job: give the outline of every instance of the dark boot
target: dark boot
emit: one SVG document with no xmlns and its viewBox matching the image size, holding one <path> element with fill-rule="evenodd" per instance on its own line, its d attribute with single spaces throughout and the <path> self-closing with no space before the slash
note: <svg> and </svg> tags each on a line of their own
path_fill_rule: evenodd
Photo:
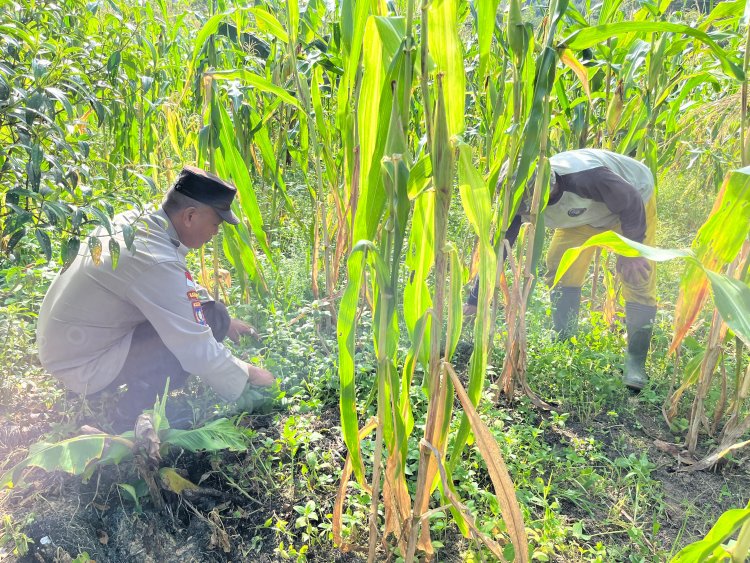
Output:
<svg viewBox="0 0 750 563">
<path fill-rule="evenodd" d="M 648 354 L 657 307 L 629 302 L 626 306 L 627 349 L 623 379 L 625 386 L 635 391 L 640 391 L 646 386 L 648 379 L 645 368 L 646 359 Z"/>
<path fill-rule="evenodd" d="M 578 327 L 578 319 L 581 297 L 581 287 L 555 287 L 551 293 L 553 327 L 556 334 L 556 341 L 563 341 L 568 340 L 576 335 Z"/>
</svg>

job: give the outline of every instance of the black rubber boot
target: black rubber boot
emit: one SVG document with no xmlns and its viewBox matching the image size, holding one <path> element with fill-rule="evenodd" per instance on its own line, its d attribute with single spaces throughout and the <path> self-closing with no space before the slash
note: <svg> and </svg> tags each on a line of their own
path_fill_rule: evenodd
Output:
<svg viewBox="0 0 750 563">
<path fill-rule="evenodd" d="M 576 335 L 578 327 L 578 320 L 581 298 L 581 287 L 555 287 L 551 292 L 553 326 L 556 336 L 556 341 L 566 341 Z"/>
<path fill-rule="evenodd" d="M 648 376 L 645 369 L 645 365 L 649 349 L 656 312 L 656 307 L 637 303 L 627 302 L 626 306 L 627 348 L 623 379 L 625 386 L 634 391 L 641 391 L 648 382 Z"/>
</svg>

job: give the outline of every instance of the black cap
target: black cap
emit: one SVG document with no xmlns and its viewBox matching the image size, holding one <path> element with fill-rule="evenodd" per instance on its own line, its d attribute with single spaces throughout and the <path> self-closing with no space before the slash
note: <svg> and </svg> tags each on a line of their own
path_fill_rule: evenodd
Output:
<svg viewBox="0 0 750 563">
<path fill-rule="evenodd" d="M 231 204 L 236 194 L 236 188 L 218 177 L 199 168 L 192 166 L 185 166 L 181 172 L 173 187 L 175 191 L 214 208 L 218 215 L 226 222 L 235 225 L 240 222 L 231 210 Z"/>
</svg>

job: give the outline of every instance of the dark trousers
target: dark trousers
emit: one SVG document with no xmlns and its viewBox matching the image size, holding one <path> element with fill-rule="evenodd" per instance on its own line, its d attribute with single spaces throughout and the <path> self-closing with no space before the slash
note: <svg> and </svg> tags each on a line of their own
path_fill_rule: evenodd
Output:
<svg viewBox="0 0 750 563">
<path fill-rule="evenodd" d="M 183 387 L 190 373 L 185 371 L 176 357 L 165 345 L 151 323 L 145 322 L 136 327 L 124 365 L 117 377 L 103 392 L 113 392 L 123 385 L 127 385 L 127 390 L 118 402 L 116 419 L 128 425 L 133 422 L 142 411 L 153 407 L 157 397 L 163 395 L 167 379 L 169 378 L 169 391 Z M 215 339 L 220 342 L 226 337 L 231 319 L 223 303 L 210 301 L 202 304 L 204 315 Z"/>
</svg>

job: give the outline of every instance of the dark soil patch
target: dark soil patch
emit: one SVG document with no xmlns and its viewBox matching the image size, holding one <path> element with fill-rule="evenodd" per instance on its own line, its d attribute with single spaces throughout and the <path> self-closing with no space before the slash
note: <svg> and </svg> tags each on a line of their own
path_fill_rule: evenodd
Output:
<svg viewBox="0 0 750 563">
<path fill-rule="evenodd" d="M 315 413 L 253 415 L 242 420 L 253 436 L 248 452 L 210 455 L 173 452 L 163 460 L 162 466 L 173 466 L 213 495 L 187 499 L 165 492 L 166 509 L 159 513 L 145 497 L 140 513 L 117 483 L 134 483 L 138 478 L 131 462 L 100 469 L 86 484 L 78 477 L 51 475 L 36 470 L 28 479 L 32 487 L 2 493 L 0 506 L 19 523 L 30 513 L 35 518 L 22 531 L 34 541 L 28 554 L 19 561 L 67 562 L 84 553 L 99 562 L 284 561 L 283 553 L 307 545 L 306 559 L 312 561 L 363 561 L 362 551 L 343 552 L 335 548 L 323 531 L 313 541 L 303 537 L 304 530 L 295 526 L 299 508 L 314 499 L 320 520 L 332 512 L 338 479 L 346 452 L 341 436 L 338 406 L 328 406 Z M 563 427 L 550 426 L 541 436 L 551 447 L 562 449 L 583 438 L 594 437 L 610 460 L 645 453 L 655 466 L 650 475 L 661 484 L 660 508 L 655 517 L 661 527 L 653 539 L 665 546 L 688 543 L 702 536 L 723 511 L 744 505 L 750 482 L 747 465 L 726 464 L 717 472 L 677 473 L 677 461 L 654 446 L 654 439 L 675 440 L 658 415 L 639 404 L 634 419 L 614 420 L 603 414 L 585 423 L 570 421 Z M 65 413 L 36 406 L 25 414 L 6 415 L 0 430 L 0 452 L 6 460 L 17 460 L 31 443 L 55 430 L 65 418 Z M 625 530 L 606 529 L 604 522 L 613 522 L 607 507 L 593 507 L 560 497 L 560 511 L 568 520 L 584 522 L 586 533 L 623 534 L 623 541 L 629 541 Z M 438 552 L 440 561 L 458 561 L 468 544 L 451 524 L 440 539 L 445 547 Z M 318 481 L 309 478 L 313 459 L 329 461 L 317 469 L 322 475 Z M 537 425 L 545 415 L 531 408 L 523 422 Z M 366 549 L 366 529 L 351 541 Z"/>
<path fill-rule="evenodd" d="M 603 414 L 584 424 L 573 422 L 567 423 L 567 430 L 579 436 L 591 436 L 603 445 L 603 453 L 611 460 L 632 455 L 639 457 L 644 454 L 655 467 L 649 475 L 661 485 L 660 511 L 657 519 L 660 527 L 656 537 L 664 547 L 678 543 L 680 547 L 702 538 L 722 513 L 729 509 L 743 507 L 747 502 L 747 493 L 750 489 L 750 465 L 746 462 L 720 463 L 714 470 L 691 472 L 673 456 L 656 446 L 655 441 L 673 442 L 677 439 L 669 430 L 660 413 L 636 403 L 633 417 L 624 417 L 616 425 Z M 709 450 L 705 449 L 698 456 L 707 455 Z"/>
<path fill-rule="evenodd" d="M 86 552 L 92 560 L 129 563 L 146 562 L 283 561 L 285 557 L 273 551 L 283 545 L 288 552 L 293 545 L 298 550 L 306 543 L 294 523 L 299 514 L 293 509 L 314 497 L 320 504 L 321 492 L 305 490 L 301 483 L 273 483 L 266 479 L 275 477 L 271 467 L 268 475 L 253 475 L 259 461 L 293 468 L 292 452 L 276 446 L 274 455 L 262 460 L 252 452 L 259 452 L 263 456 L 275 450 L 268 443 L 277 443 L 287 418 L 263 415 L 244 418 L 244 424 L 255 432 L 248 452 L 213 455 L 172 452 L 161 465 L 176 467 L 189 479 L 212 493 L 208 496 L 186 498 L 164 491 L 166 506 L 163 512 L 156 511 L 146 497 L 141 500 L 143 510 L 139 511 L 117 483 L 134 483 L 138 478 L 131 462 L 99 469 L 86 484 L 78 477 L 45 474 L 37 469 L 26 479 L 30 487 L 4 493 L 2 504 L 17 523 L 30 513 L 34 520 L 22 530 L 33 542 L 27 555 L 18 560 L 26 562 L 67 562 Z M 338 463 L 346 451 L 340 436 L 337 408 L 329 408 L 311 417 L 307 429 L 321 436 L 314 443 L 317 453 L 328 451 Z M 310 543 L 307 561 L 352 561 L 362 559 L 355 553 L 344 553 L 331 547 L 330 541 L 320 540 Z M 17 432 L 9 421 L 5 426 L 5 435 L 15 437 L 6 444 L 19 453 L 44 432 Z M 317 510 L 320 515 L 332 512 L 333 494 L 328 503 Z M 274 526 L 281 520 L 288 522 L 283 534 Z M 233 477 L 234 484 L 228 482 L 227 476 Z"/>
</svg>

